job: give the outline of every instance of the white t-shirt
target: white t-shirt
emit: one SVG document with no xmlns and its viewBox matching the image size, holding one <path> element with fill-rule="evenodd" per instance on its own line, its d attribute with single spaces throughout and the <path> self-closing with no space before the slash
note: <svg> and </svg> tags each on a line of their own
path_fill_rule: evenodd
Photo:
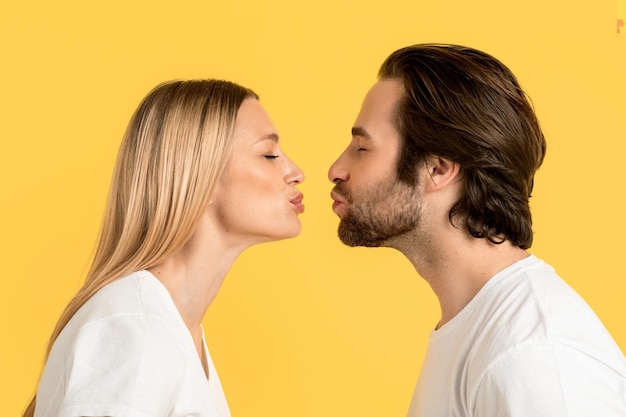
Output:
<svg viewBox="0 0 626 417">
<path fill-rule="evenodd" d="M 230 417 L 229 409 L 214 365 L 205 345 L 209 371 L 208 381 L 191 335 L 166 288 L 149 271 L 139 271 L 108 284 L 83 305 L 69 322 L 55 342 L 44 370 L 37 394 L 35 417 L 111 416 L 116 417 Z"/>
<path fill-rule="evenodd" d="M 606 329 L 588 305 L 544 262 L 532 255 L 507 268 L 491 278 L 465 308 L 438 330 L 431 333 L 426 356 L 408 415 L 412 417 L 510 417 L 626 417 L 626 359 Z"/>
</svg>

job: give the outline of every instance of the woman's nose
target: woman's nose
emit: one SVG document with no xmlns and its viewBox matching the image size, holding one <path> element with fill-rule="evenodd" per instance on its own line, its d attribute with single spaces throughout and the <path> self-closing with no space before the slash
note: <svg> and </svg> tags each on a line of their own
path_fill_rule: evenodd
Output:
<svg viewBox="0 0 626 417">
<path fill-rule="evenodd" d="M 293 185 L 299 184 L 303 182 L 305 178 L 303 171 L 294 163 L 289 158 L 289 166 L 288 171 L 286 177 L 286 182 L 289 184 L 295 184 Z"/>
</svg>

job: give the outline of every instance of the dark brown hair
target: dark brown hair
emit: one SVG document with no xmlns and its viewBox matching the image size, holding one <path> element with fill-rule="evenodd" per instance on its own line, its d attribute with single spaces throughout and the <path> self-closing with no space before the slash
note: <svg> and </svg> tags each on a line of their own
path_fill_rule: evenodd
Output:
<svg viewBox="0 0 626 417">
<path fill-rule="evenodd" d="M 460 220 L 465 229 L 475 238 L 486 238 L 495 244 L 508 240 L 523 249 L 530 248 L 533 239 L 531 214 L 529 205 L 534 175 L 544 159 L 546 146 L 544 137 L 531 104 L 512 72 L 502 63 L 488 54 L 471 48 L 455 45 L 421 44 L 399 49 L 390 55 L 381 66 L 379 77 L 383 79 L 397 79 L 403 83 L 405 92 L 397 107 L 396 123 L 403 140 L 403 146 L 398 163 L 398 175 L 400 180 L 410 184 L 417 183 L 417 167 L 427 156 L 439 156 L 460 164 L 464 182 L 464 193 L 449 211 L 449 221 Z"/>
</svg>

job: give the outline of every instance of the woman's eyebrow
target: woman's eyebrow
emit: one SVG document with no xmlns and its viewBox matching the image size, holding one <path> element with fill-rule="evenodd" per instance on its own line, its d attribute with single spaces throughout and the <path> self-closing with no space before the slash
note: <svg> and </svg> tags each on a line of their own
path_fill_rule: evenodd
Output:
<svg viewBox="0 0 626 417">
<path fill-rule="evenodd" d="M 277 143 L 279 142 L 279 135 L 275 133 L 271 133 L 261 137 L 261 138 L 256 141 L 257 143 L 266 140 L 271 140 Z"/>
</svg>

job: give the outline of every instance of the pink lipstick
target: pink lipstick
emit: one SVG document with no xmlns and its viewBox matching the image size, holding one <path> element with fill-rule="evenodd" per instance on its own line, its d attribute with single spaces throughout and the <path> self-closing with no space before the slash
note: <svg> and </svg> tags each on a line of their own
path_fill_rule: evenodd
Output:
<svg viewBox="0 0 626 417">
<path fill-rule="evenodd" d="M 303 213 L 305 209 L 305 207 L 303 203 L 302 202 L 303 198 L 303 194 L 298 194 L 294 199 L 290 200 L 291 204 L 294 206 L 297 213 Z"/>
</svg>

